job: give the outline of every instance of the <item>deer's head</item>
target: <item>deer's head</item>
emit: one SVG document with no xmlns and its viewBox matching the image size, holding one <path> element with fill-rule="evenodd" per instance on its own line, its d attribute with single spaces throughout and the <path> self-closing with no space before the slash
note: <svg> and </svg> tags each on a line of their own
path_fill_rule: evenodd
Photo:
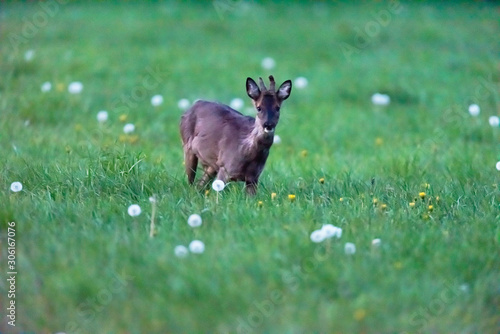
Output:
<svg viewBox="0 0 500 334">
<path fill-rule="evenodd" d="M 270 84 L 269 89 L 266 88 L 261 77 L 259 80 L 260 88 L 253 79 L 247 78 L 246 84 L 247 94 L 252 100 L 257 112 L 256 125 L 261 127 L 263 133 L 268 136 L 273 136 L 277 124 L 279 120 L 281 103 L 288 98 L 291 92 L 292 84 L 290 80 L 284 81 L 276 92 L 275 87 L 275 82 L 273 76 L 269 76 Z"/>
</svg>

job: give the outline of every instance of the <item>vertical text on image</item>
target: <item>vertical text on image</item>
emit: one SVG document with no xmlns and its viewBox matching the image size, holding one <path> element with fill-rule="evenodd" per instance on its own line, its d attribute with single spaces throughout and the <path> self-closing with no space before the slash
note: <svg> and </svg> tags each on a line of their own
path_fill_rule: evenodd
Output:
<svg viewBox="0 0 500 334">
<path fill-rule="evenodd" d="M 8 321 L 7 323 L 11 326 L 15 326 L 16 316 L 16 277 L 17 273 L 16 268 L 16 238 L 15 222 L 8 222 L 7 240 L 8 250 L 7 263 L 7 267 L 8 294 L 7 296 L 9 301 L 7 307 L 7 315 Z"/>
</svg>

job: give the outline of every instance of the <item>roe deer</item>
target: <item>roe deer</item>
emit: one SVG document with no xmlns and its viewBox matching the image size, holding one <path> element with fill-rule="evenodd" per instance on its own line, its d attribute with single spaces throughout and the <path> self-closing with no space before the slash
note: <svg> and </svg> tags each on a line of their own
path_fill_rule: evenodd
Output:
<svg viewBox="0 0 500 334">
<path fill-rule="evenodd" d="M 247 77 L 246 84 L 247 94 L 252 100 L 257 112 L 257 118 L 245 116 L 226 105 L 200 100 L 184 113 L 181 119 L 180 130 L 183 144 L 186 173 L 190 184 L 194 182 L 198 161 L 203 165 L 204 173 L 199 183 L 202 187 L 214 176 L 223 181 L 245 181 L 247 194 L 255 195 L 256 191 L 258 180 L 268 157 L 270 148 L 273 143 L 275 129 L 279 119 L 281 103 L 288 98 L 291 92 L 292 84 L 290 80 L 285 81 L 275 92 L 275 82 L 273 76 L 269 76 L 270 84 L 269 90 L 265 87 L 264 82 L 259 78 L 260 88 L 253 79 Z"/>
</svg>

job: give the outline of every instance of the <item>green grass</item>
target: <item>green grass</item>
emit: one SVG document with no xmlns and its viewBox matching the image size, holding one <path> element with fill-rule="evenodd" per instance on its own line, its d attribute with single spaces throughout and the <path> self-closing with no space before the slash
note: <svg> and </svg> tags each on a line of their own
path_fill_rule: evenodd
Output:
<svg viewBox="0 0 500 334">
<path fill-rule="evenodd" d="M 498 170 L 500 129 L 489 126 L 488 117 L 500 113 L 499 81 L 498 4 L 481 2 L 452 4 L 406 3 L 370 36 L 357 40 L 357 33 L 376 22 L 373 15 L 389 8 L 389 3 L 354 5 L 341 3 L 252 3 L 225 1 L 219 14 L 211 3 L 73 3 L 61 6 L 27 37 L 23 30 L 42 10 L 39 4 L 0 4 L 0 167 L 1 295 L 3 315 L 7 304 L 7 222 L 16 222 L 16 292 L 17 320 L 15 329 L 21 332 L 52 333 L 381 333 L 493 333 L 498 332 L 500 296 L 500 198 Z M 303 75 L 310 83 L 305 89 L 294 88 L 284 106 L 277 132 L 283 143 L 273 146 L 255 198 L 245 196 L 242 184 L 230 184 L 218 199 L 213 191 L 205 195 L 188 186 L 184 171 L 178 125 L 181 113 L 177 100 L 203 98 L 228 103 L 237 96 L 250 106 L 244 87 L 245 78 L 271 75 L 280 83 Z M 343 228 L 343 237 L 315 244 L 308 239 L 311 232 L 327 222 Z M 173 247 L 195 239 L 205 242 L 205 253 L 177 259 Z M 392 104 L 383 108 L 372 106 L 370 98 L 374 92 L 390 94 Z M 149 224 L 152 212 L 149 196 L 157 196 L 156 236 L 149 239 Z M 185 223 L 192 212 L 201 214 L 204 224 L 195 230 Z M 85 90 L 77 96 L 67 93 L 71 81 L 82 81 Z M 133 135 L 123 135 L 122 114 L 137 127 Z M 262 58 L 272 56 L 278 65 L 271 72 L 260 67 Z M 127 207 L 136 202 L 144 211 L 135 219 L 127 215 Z M 481 114 L 475 119 L 466 110 L 472 102 L 481 105 Z M 99 110 L 109 110 L 109 121 L 99 125 L 95 116 Z M 353 242 L 358 249 L 353 256 L 344 255 L 344 243 Z M 164 104 L 153 108 L 149 99 L 156 94 L 164 95 Z M 17 194 L 8 190 L 13 180 L 22 182 L 24 189 Z M 52 82 L 52 91 L 43 94 L 39 88 L 44 81 Z M 348 44 L 357 50 L 347 58 L 340 47 Z M 14 332 L 3 316 L 1 332 Z M 370 246 L 374 237 L 383 240 L 379 249 Z M 36 51 L 31 62 L 24 59 L 26 50 Z M 297 196 L 293 203 L 288 200 L 289 193 Z"/>
</svg>

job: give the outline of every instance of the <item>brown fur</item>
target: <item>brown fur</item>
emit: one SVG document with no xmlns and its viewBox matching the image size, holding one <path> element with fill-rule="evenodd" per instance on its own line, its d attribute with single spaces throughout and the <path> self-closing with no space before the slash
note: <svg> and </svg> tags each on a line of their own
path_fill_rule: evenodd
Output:
<svg viewBox="0 0 500 334">
<path fill-rule="evenodd" d="M 255 194 L 259 177 L 265 165 L 274 137 L 274 131 L 279 119 L 279 109 L 282 103 L 290 94 L 292 85 L 290 80 L 285 81 L 276 92 L 274 78 L 270 76 L 270 89 L 268 90 L 260 78 L 260 89 L 252 78 L 247 78 L 246 86 L 247 92 L 258 112 L 256 118 L 245 116 L 225 105 L 213 102 L 199 100 L 182 115 L 180 129 L 183 144 L 186 173 L 190 184 L 194 183 L 198 161 L 203 165 L 204 173 L 199 183 L 202 187 L 215 176 L 222 181 L 245 181 L 248 194 Z"/>
</svg>

